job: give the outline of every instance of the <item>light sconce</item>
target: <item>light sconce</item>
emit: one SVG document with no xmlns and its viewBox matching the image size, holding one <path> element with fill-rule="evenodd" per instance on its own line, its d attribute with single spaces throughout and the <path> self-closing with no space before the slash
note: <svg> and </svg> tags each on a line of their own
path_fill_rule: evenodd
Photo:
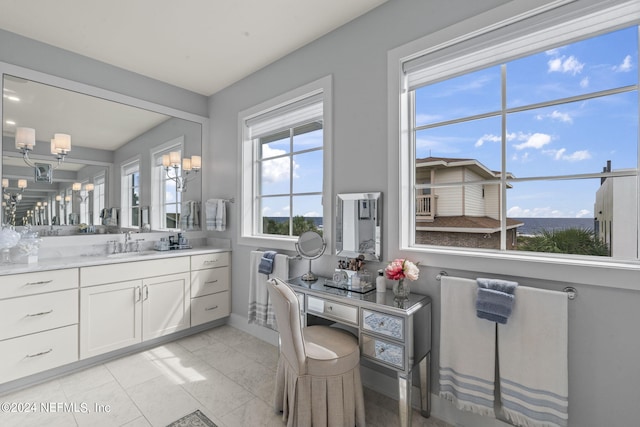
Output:
<svg viewBox="0 0 640 427">
<path fill-rule="evenodd" d="M 7 205 L 15 207 L 22 199 L 22 194 L 27 186 L 27 179 L 19 179 L 17 183 L 18 188 L 18 192 L 13 192 L 9 190 L 9 179 L 3 177 L 2 182 L 3 199 L 9 203 Z"/>
<path fill-rule="evenodd" d="M 81 183 L 73 183 L 72 189 L 77 199 L 82 203 L 86 202 L 90 195 L 90 194 L 94 189 L 94 183 L 89 183 L 85 184 L 83 191 Z M 83 197 L 83 192 L 85 194 Z"/>
<path fill-rule="evenodd" d="M 18 127 L 15 134 L 15 143 L 16 149 L 22 153 L 24 162 L 35 170 L 35 181 L 52 182 L 52 170 L 56 169 L 60 167 L 66 156 L 71 150 L 71 136 L 67 134 L 56 133 L 51 141 L 51 152 L 57 160 L 57 164 L 53 167 L 48 163 L 36 163 L 29 158 L 29 152 L 33 151 L 36 143 L 35 132 L 34 128 Z"/>
<path fill-rule="evenodd" d="M 170 152 L 170 154 L 166 154 L 162 156 L 162 164 L 165 169 L 168 178 L 176 182 L 176 190 L 182 192 L 186 191 L 186 186 L 188 181 L 192 180 L 201 169 L 201 156 L 193 156 L 190 158 L 185 158 L 181 161 L 179 152 Z M 181 163 L 184 174 L 183 176 L 179 175 Z M 170 173 L 172 167 L 174 171 L 173 177 Z M 193 171 L 194 175 L 189 176 Z"/>
</svg>

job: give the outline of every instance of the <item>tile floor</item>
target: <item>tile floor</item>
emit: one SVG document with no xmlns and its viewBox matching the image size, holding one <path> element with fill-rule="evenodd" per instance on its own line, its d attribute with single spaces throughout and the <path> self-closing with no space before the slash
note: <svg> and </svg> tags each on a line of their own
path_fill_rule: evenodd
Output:
<svg viewBox="0 0 640 427">
<path fill-rule="evenodd" d="M 32 412 L 14 413 L 0 412 L 0 425 L 4 427 L 15 426 L 45 426 L 49 427 L 68 426 L 165 426 L 198 408 L 220 427 L 259 426 L 284 426 L 280 415 L 274 414 L 271 404 L 278 355 L 277 348 L 244 332 L 230 326 L 222 326 L 142 352 L 127 356 L 13 393 L 0 396 L 0 401 L 18 404 L 30 403 Z M 398 425 L 396 401 L 365 388 L 367 426 L 388 427 Z M 423 427 L 447 427 L 446 423 L 433 418 L 424 419 L 414 410 L 413 425 Z"/>
</svg>

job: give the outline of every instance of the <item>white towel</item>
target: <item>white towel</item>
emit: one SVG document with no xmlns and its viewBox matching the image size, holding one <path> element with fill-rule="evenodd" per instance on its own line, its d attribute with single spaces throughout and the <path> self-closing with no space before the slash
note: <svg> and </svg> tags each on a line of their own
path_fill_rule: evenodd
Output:
<svg viewBox="0 0 640 427">
<path fill-rule="evenodd" d="M 208 199 L 205 204 L 206 218 L 206 224 L 207 230 L 222 231 L 226 230 L 226 204 L 224 199 Z"/>
<path fill-rule="evenodd" d="M 508 420 L 519 426 L 536 427 L 567 426 L 568 420 L 568 301 L 566 293 L 526 287 L 517 287 L 514 308 L 508 324 L 498 326 L 498 345 L 501 398 L 504 413 Z"/>
<path fill-rule="evenodd" d="M 252 251 L 250 255 L 250 272 L 249 295 L 249 306 L 248 319 L 249 323 L 253 323 L 270 328 L 277 331 L 277 326 L 274 312 L 270 301 L 266 282 L 270 276 L 258 272 L 258 267 L 264 251 Z M 286 281 L 289 276 L 289 261 L 288 256 L 281 254 L 277 254 L 274 261 L 274 267 L 272 275 Z"/>
<path fill-rule="evenodd" d="M 457 408 L 488 416 L 494 416 L 495 352 L 495 337 L 496 323 L 477 318 L 475 308 L 477 285 L 475 280 L 447 277 L 442 277 L 441 284 L 440 354 L 440 396 L 454 403 Z"/>
</svg>

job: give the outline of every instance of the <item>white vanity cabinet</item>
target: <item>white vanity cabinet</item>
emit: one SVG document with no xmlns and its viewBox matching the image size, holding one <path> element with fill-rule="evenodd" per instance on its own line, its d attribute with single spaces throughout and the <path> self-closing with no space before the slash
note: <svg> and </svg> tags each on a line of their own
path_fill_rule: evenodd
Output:
<svg viewBox="0 0 640 427">
<path fill-rule="evenodd" d="M 87 358 L 132 345 L 190 327 L 190 256 L 182 256 L 168 259 L 139 261 L 116 264 L 85 267 L 80 269 L 80 359 Z"/>
<path fill-rule="evenodd" d="M 17 274 L 3 277 L 0 293 L 0 353 L 2 362 L 0 366 L 0 383 L 2 383 L 70 363 L 78 360 L 78 268 Z"/>
<path fill-rule="evenodd" d="M 229 316 L 230 312 L 230 252 L 225 252 L 215 253 L 191 256 L 191 325 L 194 326 Z"/>
</svg>

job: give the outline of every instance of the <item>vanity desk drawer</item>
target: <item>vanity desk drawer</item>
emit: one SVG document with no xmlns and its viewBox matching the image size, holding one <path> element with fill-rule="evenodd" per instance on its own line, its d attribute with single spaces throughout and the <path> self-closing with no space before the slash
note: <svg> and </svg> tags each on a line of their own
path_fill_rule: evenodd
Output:
<svg viewBox="0 0 640 427">
<path fill-rule="evenodd" d="M 209 295 L 202 296 L 191 300 L 191 327 L 213 321 L 230 315 L 229 291 L 225 291 Z"/>
<path fill-rule="evenodd" d="M 307 296 L 307 305 L 306 303 L 307 312 L 312 314 L 316 313 L 323 316 L 352 324 L 356 326 L 358 325 L 358 307 L 340 303 L 331 300 L 327 300 L 312 296 Z"/>
<path fill-rule="evenodd" d="M 78 268 L 46 271 L 1 276 L 2 284 L 0 287 L 0 299 L 17 297 L 53 291 L 57 291 L 67 289 L 78 288 Z"/>
<path fill-rule="evenodd" d="M 364 334 L 361 334 L 361 354 L 365 357 L 391 366 L 397 369 L 404 370 L 405 350 L 404 346 L 402 345 Z"/>
<path fill-rule="evenodd" d="M 0 301 L 0 322 L 3 326 L 0 330 L 0 340 L 29 334 L 59 327 L 78 323 L 78 290 L 73 289 L 59 292 L 35 295 Z"/>
<path fill-rule="evenodd" d="M 389 314 L 385 314 L 363 308 L 362 313 L 362 326 L 363 330 L 383 335 L 402 341 L 404 341 L 404 319 L 400 317 Z"/>
<path fill-rule="evenodd" d="M 191 296 L 192 298 L 229 290 L 229 269 L 225 267 L 221 268 L 212 268 L 210 269 L 191 271 Z"/>
<path fill-rule="evenodd" d="M 229 266 L 229 252 L 217 252 L 219 253 L 214 253 L 199 255 L 191 255 L 191 270 L 197 270 L 213 268 Z"/>
</svg>

